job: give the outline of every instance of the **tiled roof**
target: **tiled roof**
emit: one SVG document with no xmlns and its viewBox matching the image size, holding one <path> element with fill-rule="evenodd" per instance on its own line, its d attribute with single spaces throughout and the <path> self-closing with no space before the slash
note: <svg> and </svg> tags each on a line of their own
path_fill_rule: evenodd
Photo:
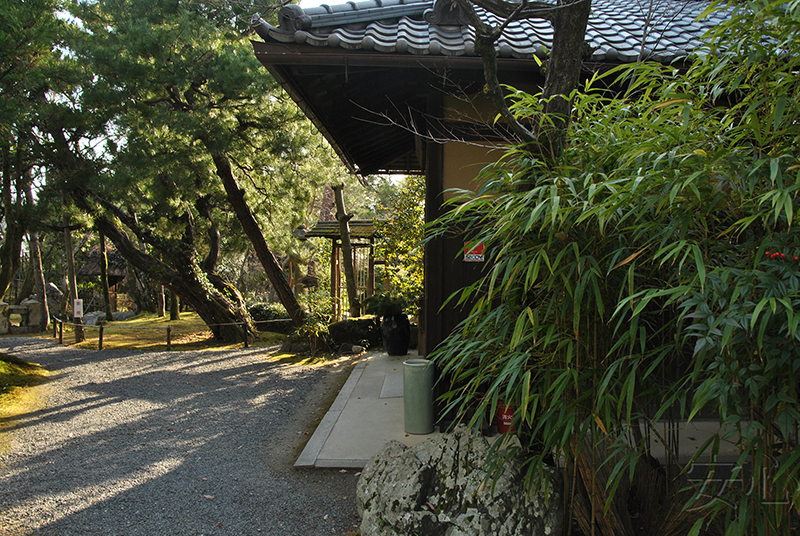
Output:
<svg viewBox="0 0 800 536">
<path fill-rule="evenodd" d="M 474 56 L 474 29 L 456 15 L 445 12 L 431 0 L 371 0 L 362 2 L 303 9 L 296 5 L 288 5 L 281 9 L 279 27 L 273 27 L 256 16 L 253 21 L 256 31 L 266 41 L 309 45 L 331 49 L 419 55 Z M 698 47 L 703 34 L 726 19 L 726 11 L 715 11 L 700 18 L 709 5 L 707 1 L 687 0 L 592 0 L 592 9 L 585 38 L 593 51 L 592 61 L 632 62 L 638 60 L 642 47 L 644 58 L 667 62 L 683 57 Z M 553 32 L 551 24 L 543 19 L 527 19 L 511 23 L 496 44 L 500 58 L 520 58 L 531 59 L 534 54 L 543 58 L 544 51 L 551 47 Z M 478 8 L 479 15 L 489 23 L 499 26 L 501 19 Z M 442 3 L 448 11 L 451 4 L 448 0 Z"/>
</svg>

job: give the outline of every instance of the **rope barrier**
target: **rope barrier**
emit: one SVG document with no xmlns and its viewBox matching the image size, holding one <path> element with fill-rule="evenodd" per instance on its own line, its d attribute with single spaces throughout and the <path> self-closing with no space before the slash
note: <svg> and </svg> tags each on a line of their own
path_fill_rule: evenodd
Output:
<svg viewBox="0 0 800 536">
<path fill-rule="evenodd" d="M 104 331 L 106 328 L 124 330 L 155 330 L 166 329 L 167 346 L 167 350 L 171 351 L 171 336 L 172 326 L 167 326 L 163 327 L 157 326 L 122 326 L 116 325 L 112 326 L 98 325 L 86 325 L 62 320 L 57 317 L 53 317 L 54 321 L 53 326 L 53 337 L 56 338 L 56 325 L 58 325 L 58 332 L 59 344 L 63 344 L 63 325 L 79 327 L 83 329 L 90 328 L 94 328 L 99 330 L 99 350 L 103 350 L 103 341 Z M 210 325 L 206 326 L 210 328 L 218 326 L 246 326 L 246 322 L 239 322 L 235 323 L 228 323 Z M 243 329 L 244 344 L 244 348 L 249 348 L 248 333 L 248 329 Z M 76 332 L 76 340 L 78 336 Z"/>
</svg>

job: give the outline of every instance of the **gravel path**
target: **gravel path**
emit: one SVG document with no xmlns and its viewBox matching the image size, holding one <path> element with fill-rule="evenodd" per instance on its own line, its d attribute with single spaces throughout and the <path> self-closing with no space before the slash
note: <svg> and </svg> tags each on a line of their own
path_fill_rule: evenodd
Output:
<svg viewBox="0 0 800 536">
<path fill-rule="evenodd" d="M 354 498 L 357 476 L 354 471 L 293 469 L 292 462 L 315 420 L 324 412 L 347 373 L 346 362 L 321 368 L 281 365 L 264 360 L 264 348 L 227 351 L 167 352 L 92 351 L 67 348 L 41 338 L 0 338 L 0 351 L 41 364 L 58 375 L 44 387 L 46 406 L 12 426 L 11 447 L 0 454 L 0 535 L 84 536 L 93 535 L 299 535 L 354 534 L 358 521 Z"/>
</svg>

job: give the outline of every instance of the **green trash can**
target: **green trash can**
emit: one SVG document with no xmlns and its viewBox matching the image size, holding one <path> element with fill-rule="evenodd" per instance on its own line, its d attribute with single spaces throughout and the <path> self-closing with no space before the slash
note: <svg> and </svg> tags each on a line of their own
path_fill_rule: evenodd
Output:
<svg viewBox="0 0 800 536">
<path fill-rule="evenodd" d="M 404 362 L 403 375 L 404 428 L 406 433 L 419 435 L 432 433 L 434 428 L 433 388 L 434 378 L 434 368 L 430 360 L 424 359 L 409 359 Z"/>
</svg>

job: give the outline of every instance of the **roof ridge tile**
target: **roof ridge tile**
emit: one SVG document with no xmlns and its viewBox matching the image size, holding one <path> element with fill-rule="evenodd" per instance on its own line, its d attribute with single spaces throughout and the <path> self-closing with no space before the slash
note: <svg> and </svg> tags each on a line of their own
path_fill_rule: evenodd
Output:
<svg viewBox="0 0 800 536">
<path fill-rule="evenodd" d="M 452 0 L 366 0 L 304 9 L 296 5 L 286 5 L 279 12 L 280 28 L 272 27 L 255 15 L 253 23 L 262 39 L 280 42 L 399 54 L 474 55 L 474 30 L 456 14 L 448 13 Z M 594 49 L 592 59 L 596 61 L 637 61 L 644 41 L 647 56 L 666 62 L 685 56 L 687 51 L 700 45 L 703 34 L 730 15 L 728 11 L 713 12 L 702 19 L 697 18 L 710 4 L 707 0 L 688 0 L 673 8 L 671 4 L 659 4 L 648 20 L 637 0 L 594 0 L 585 38 Z M 536 51 L 551 46 L 553 35 L 552 24 L 539 18 L 511 22 L 496 46 L 500 57 L 530 58 Z M 502 19 L 479 8 L 478 15 L 491 24 L 499 24 Z M 641 35 L 646 27 L 649 35 Z"/>
</svg>

